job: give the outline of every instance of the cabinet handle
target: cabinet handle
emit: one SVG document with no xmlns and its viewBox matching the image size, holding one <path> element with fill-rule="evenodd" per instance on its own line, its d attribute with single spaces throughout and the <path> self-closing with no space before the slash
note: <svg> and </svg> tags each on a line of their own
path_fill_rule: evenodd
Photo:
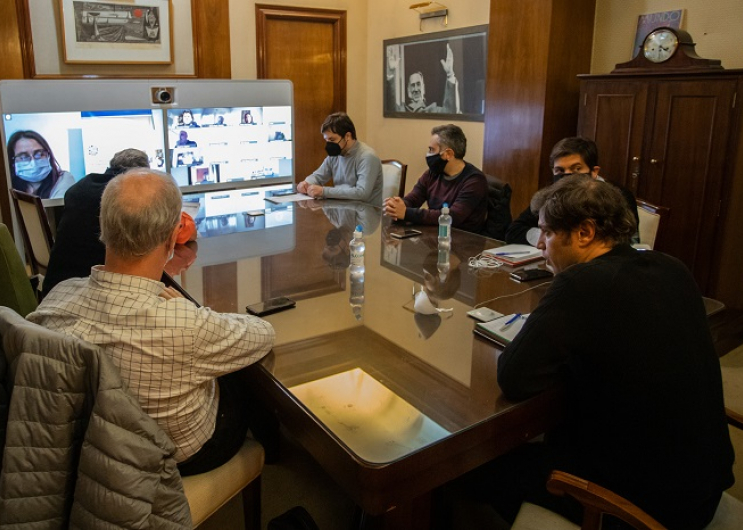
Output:
<svg viewBox="0 0 743 530">
<path fill-rule="evenodd" d="M 651 159 L 650 162 L 650 164 L 654 165 L 658 164 L 658 160 L 656 159 Z"/>
<path fill-rule="evenodd" d="M 633 157 L 632 160 L 634 162 L 639 162 L 640 158 L 638 157 Z"/>
</svg>

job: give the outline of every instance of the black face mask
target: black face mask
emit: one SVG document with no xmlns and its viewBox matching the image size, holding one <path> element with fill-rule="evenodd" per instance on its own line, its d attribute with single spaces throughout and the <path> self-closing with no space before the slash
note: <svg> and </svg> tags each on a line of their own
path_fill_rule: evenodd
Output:
<svg viewBox="0 0 743 530">
<path fill-rule="evenodd" d="M 567 173 L 556 173 L 558 174 L 553 174 L 553 183 L 555 183 L 557 182 L 566 176 L 568 176 L 571 174 Z"/>
<path fill-rule="evenodd" d="M 439 152 L 434 154 L 426 155 L 426 162 L 432 175 L 436 175 L 443 174 L 445 168 L 447 164 L 447 160 L 442 159 Z"/>
<path fill-rule="evenodd" d="M 336 143 L 335 142 L 327 141 L 325 147 L 326 152 L 329 156 L 334 157 L 341 155 L 342 151 L 340 144 L 340 142 Z"/>
</svg>

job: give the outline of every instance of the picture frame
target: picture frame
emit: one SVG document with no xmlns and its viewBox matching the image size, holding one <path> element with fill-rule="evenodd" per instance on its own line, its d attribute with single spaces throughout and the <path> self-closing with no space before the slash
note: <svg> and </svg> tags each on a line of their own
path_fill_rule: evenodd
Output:
<svg viewBox="0 0 743 530">
<path fill-rule="evenodd" d="M 383 117 L 399 118 L 474 121 L 484 121 L 485 91 L 488 30 L 488 24 L 394 39 L 383 40 L 383 80 L 384 86 Z"/>
<path fill-rule="evenodd" d="M 107 0 L 99 2 L 91 2 L 76 0 L 59 0 L 64 59 L 66 64 L 173 64 L 172 28 L 172 0 Z"/>
<path fill-rule="evenodd" d="M 674 29 L 681 29 L 681 25 L 683 20 L 684 9 L 666 11 L 647 14 L 639 15 L 631 58 L 635 58 L 638 54 L 646 36 L 655 29 L 662 27 L 670 27 Z"/>
</svg>

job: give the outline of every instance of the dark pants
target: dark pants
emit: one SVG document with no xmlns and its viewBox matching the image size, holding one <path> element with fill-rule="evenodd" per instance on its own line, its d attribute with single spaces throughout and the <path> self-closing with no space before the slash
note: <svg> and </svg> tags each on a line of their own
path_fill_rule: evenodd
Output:
<svg viewBox="0 0 743 530">
<path fill-rule="evenodd" d="M 202 447 L 199 451 L 186 461 L 177 465 L 182 477 L 207 472 L 224 464 L 236 454 L 244 442 L 251 424 L 255 403 L 250 399 L 250 395 L 242 378 L 239 371 L 218 378 L 219 392 L 219 400 L 215 430 L 212 436 Z"/>
</svg>

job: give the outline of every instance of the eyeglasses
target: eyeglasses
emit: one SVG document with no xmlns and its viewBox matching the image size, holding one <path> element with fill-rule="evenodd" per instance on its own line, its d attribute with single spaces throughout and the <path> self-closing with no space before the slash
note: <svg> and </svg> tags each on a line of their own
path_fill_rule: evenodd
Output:
<svg viewBox="0 0 743 530">
<path fill-rule="evenodd" d="M 19 153 L 14 156 L 14 161 L 27 162 L 31 161 L 32 158 L 36 160 L 45 159 L 49 158 L 49 152 L 44 149 L 35 150 L 32 154 L 25 153 Z"/>
</svg>

